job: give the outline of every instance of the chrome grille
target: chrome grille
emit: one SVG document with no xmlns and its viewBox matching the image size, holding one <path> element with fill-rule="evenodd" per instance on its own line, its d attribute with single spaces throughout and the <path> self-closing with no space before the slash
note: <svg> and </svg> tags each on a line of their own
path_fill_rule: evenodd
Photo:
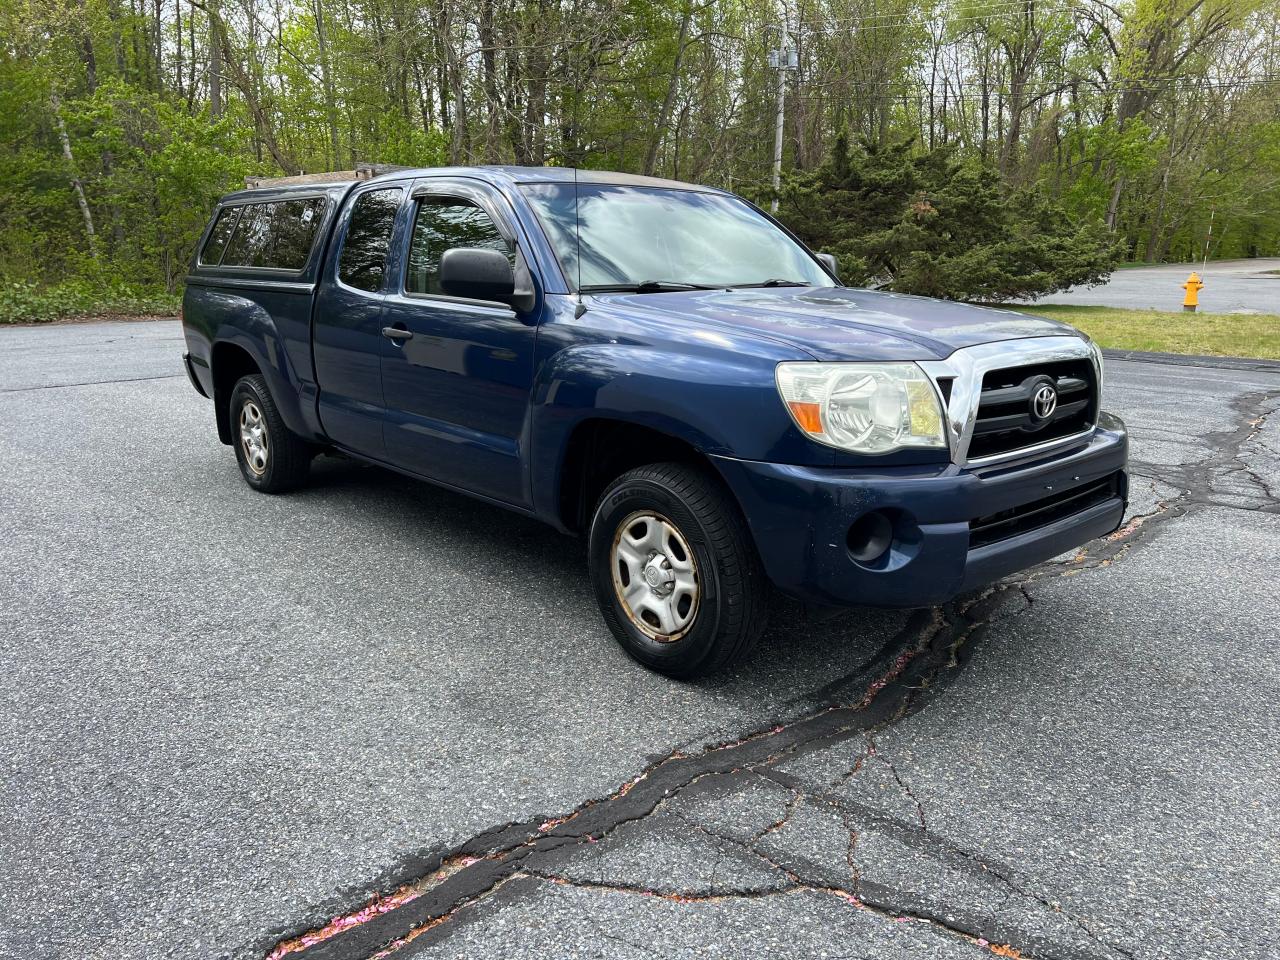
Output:
<svg viewBox="0 0 1280 960">
<path fill-rule="evenodd" d="M 968 456 L 977 459 L 1013 452 L 1022 448 L 1080 433 L 1094 425 L 1097 417 L 1096 375 L 1091 360 L 1080 359 L 994 370 L 984 375 Z M 1045 385 L 1052 385 L 1056 402 L 1049 416 L 1038 416 L 1035 407 L 1035 393 Z"/>
<path fill-rule="evenodd" d="M 1094 350 L 1084 338 L 1073 334 L 998 341 L 958 349 L 943 360 L 916 362 L 933 379 L 946 411 L 946 426 L 953 462 L 960 466 L 989 466 L 1009 460 L 1045 453 L 1088 439 L 1095 426 L 1099 410 L 1101 375 Z M 1015 409 L 1025 396 L 1028 378 L 1041 384 L 1051 379 L 1064 410 L 1047 417 L 1030 417 L 1028 408 Z"/>
</svg>

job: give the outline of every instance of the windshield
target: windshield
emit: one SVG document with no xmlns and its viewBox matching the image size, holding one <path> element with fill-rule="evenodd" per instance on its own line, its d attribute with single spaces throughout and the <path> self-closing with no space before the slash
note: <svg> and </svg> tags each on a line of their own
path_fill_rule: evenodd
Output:
<svg viewBox="0 0 1280 960">
<path fill-rule="evenodd" d="M 580 290 L 637 290 L 651 292 L 685 288 L 770 285 L 834 286 L 833 281 L 803 247 L 742 200 L 731 196 L 691 190 L 591 183 L 578 185 L 578 226 L 582 255 Z M 535 208 L 570 284 L 578 284 L 579 269 L 575 228 L 575 185 L 570 183 L 524 185 L 522 189 Z"/>
</svg>

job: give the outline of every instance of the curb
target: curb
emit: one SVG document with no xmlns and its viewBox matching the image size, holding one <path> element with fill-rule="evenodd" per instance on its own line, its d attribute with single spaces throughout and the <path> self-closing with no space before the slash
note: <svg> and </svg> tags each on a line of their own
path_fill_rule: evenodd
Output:
<svg viewBox="0 0 1280 960">
<path fill-rule="evenodd" d="M 1104 348 L 1103 355 L 1108 359 L 1182 366 L 1211 367 L 1227 369 L 1274 373 L 1280 374 L 1280 361 L 1253 358 L 1193 355 L 1140 351 L 1109 349 Z"/>
</svg>

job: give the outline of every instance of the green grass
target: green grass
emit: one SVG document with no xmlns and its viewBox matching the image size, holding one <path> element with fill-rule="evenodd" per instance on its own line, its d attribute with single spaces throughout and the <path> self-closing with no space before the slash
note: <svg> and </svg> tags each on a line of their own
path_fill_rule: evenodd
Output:
<svg viewBox="0 0 1280 960">
<path fill-rule="evenodd" d="M 1086 306 L 1044 305 L 1009 305 L 1014 309 L 1067 322 L 1087 333 L 1105 348 L 1187 354 L 1280 359 L 1280 315 L 1192 313 Z"/>
</svg>

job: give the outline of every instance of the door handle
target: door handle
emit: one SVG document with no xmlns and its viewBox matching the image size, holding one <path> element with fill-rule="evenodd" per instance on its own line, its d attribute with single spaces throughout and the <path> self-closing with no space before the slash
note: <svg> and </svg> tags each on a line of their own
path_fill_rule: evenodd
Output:
<svg viewBox="0 0 1280 960">
<path fill-rule="evenodd" d="M 382 329 L 382 335 L 390 340 L 398 342 L 403 342 L 413 338 L 413 333 L 409 330 L 398 327 L 389 326 Z"/>
</svg>

